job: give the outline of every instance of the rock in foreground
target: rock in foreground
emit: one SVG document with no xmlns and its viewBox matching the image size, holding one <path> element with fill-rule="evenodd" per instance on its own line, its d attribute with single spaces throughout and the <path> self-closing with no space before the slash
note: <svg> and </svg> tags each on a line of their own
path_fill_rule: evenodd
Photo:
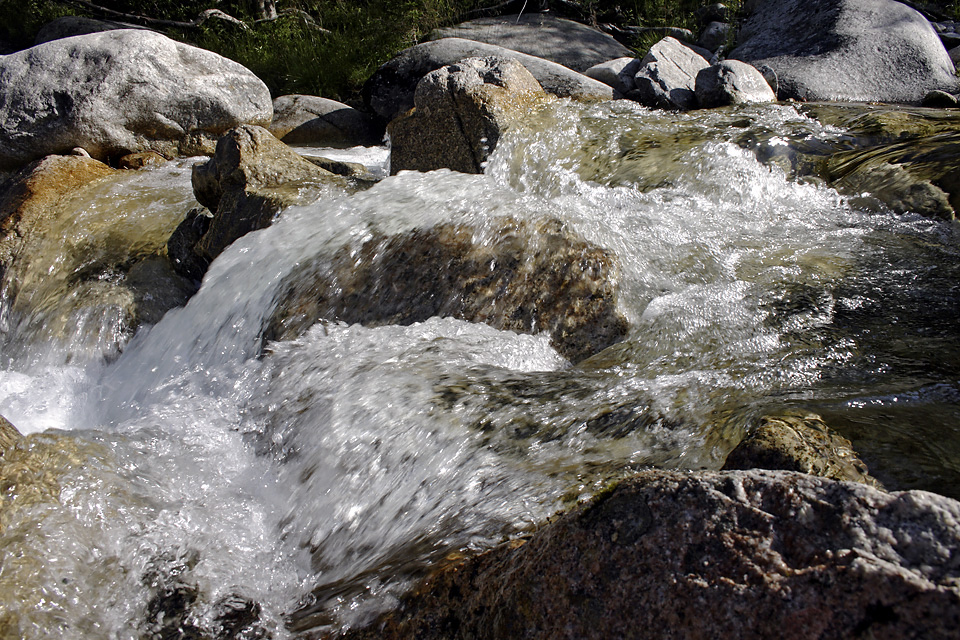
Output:
<svg viewBox="0 0 960 640">
<path fill-rule="evenodd" d="M 49 154 L 64 153 L 79 146 L 96 159 L 105 160 L 134 152 L 152 150 L 166 154 L 211 152 L 216 137 L 242 123 L 268 125 L 272 117 L 272 104 L 268 88 L 246 68 L 217 54 L 173 41 L 165 36 L 144 30 L 115 30 L 52 41 L 0 58 L 0 168 L 16 167 Z"/>
<path fill-rule="evenodd" d="M 957 91 L 957 82 L 954 65 L 932 26 L 919 12 L 895 0 L 759 0 L 753 13 L 742 27 L 739 38 L 740 44 L 729 56 L 758 66 L 767 65 L 775 71 L 779 80 L 778 98 L 811 101 L 871 101 L 918 104 L 932 90 Z"/>
<path fill-rule="evenodd" d="M 647 471 L 624 483 L 591 503 L 541 528 L 520 548 L 503 547 L 439 571 L 392 612 L 365 629 L 346 634 L 346 638 L 479 638 L 516 640 L 540 638 L 600 639 L 623 638 L 953 638 L 960 623 L 960 564 L 955 551 L 960 543 L 960 502 L 920 491 L 889 494 L 855 483 L 837 482 L 797 473 L 764 471 L 703 473 Z"/>
</svg>

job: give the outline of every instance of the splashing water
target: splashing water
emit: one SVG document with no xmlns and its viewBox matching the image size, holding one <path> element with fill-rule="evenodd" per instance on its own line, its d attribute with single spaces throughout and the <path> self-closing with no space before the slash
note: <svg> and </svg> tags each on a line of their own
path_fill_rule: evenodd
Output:
<svg viewBox="0 0 960 640">
<path fill-rule="evenodd" d="M 26 358 L 10 358 L 0 377 L 0 411 L 30 435 L 2 462 L 5 502 L 0 541 L 0 632 L 6 637 L 114 638 L 158 634 L 171 622 L 225 638 L 241 618 L 252 638 L 315 634 L 361 623 L 390 604 L 417 578 L 452 554 L 482 549 L 523 532 L 626 472 L 642 467 L 717 468 L 751 421 L 768 411 L 802 402 L 847 429 L 882 479 L 892 486 L 923 486 L 948 493 L 959 472 L 957 290 L 956 230 L 915 216 L 863 213 L 828 187 L 794 179 L 789 148 L 841 134 L 783 106 L 662 115 L 625 103 L 583 106 L 564 102 L 551 106 L 502 139 L 483 175 L 400 173 L 359 194 L 326 195 L 315 204 L 288 209 L 272 227 L 242 237 L 216 260 L 190 303 L 137 333 L 114 362 L 95 357 L 63 364 L 43 358 L 57 341 L 33 337 Z M 573 367 L 555 352 L 546 334 L 522 335 L 450 317 L 405 326 L 364 327 L 323 320 L 296 339 L 263 345 L 263 332 L 285 277 L 303 263 L 372 237 L 445 223 L 464 223 L 480 239 L 502 219 L 552 220 L 617 256 L 619 308 L 631 325 L 627 339 Z M 933 457 L 903 416 L 887 409 L 916 406 L 943 429 Z M 904 474 L 883 450 L 914 439 L 923 463 Z M 155 199 L 182 218 L 190 182 L 184 173 L 170 200 Z M 90 196 L 123 207 L 118 193 Z M 892 414 L 897 429 L 881 429 Z"/>
</svg>

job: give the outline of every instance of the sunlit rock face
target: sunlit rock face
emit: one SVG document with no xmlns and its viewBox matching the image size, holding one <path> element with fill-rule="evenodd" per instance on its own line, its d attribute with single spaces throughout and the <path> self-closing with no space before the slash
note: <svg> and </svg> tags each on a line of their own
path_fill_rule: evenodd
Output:
<svg viewBox="0 0 960 640">
<path fill-rule="evenodd" d="M 210 152 L 217 137 L 240 123 L 268 125 L 272 118 L 272 102 L 266 85 L 243 66 L 209 51 L 185 45 L 153 32 L 133 29 L 103 32 L 52 41 L 0 58 L 0 168 L 21 165 L 51 153 L 62 153 L 79 146 L 99 160 L 151 149 L 169 154 Z"/>
<path fill-rule="evenodd" d="M 417 86 L 414 110 L 392 121 L 387 129 L 392 143 L 391 158 L 391 173 L 403 170 L 427 171 L 442 168 L 468 173 L 482 173 L 486 161 L 505 129 L 545 101 L 547 97 L 534 77 L 517 61 L 505 58 L 488 57 L 466 59 L 456 64 L 443 67 L 426 75 Z"/>
<path fill-rule="evenodd" d="M 491 230 L 474 229 L 462 224 L 441 224 L 396 235 L 374 235 L 360 244 L 344 246 L 331 258 L 312 262 L 291 274 L 264 337 L 268 339 L 290 339 L 321 319 L 373 326 L 421 322 L 435 316 L 459 318 L 488 324 L 494 328 L 529 333 L 549 332 L 556 350 L 572 361 L 582 360 L 626 336 L 627 324 L 616 308 L 616 261 L 608 252 L 577 237 L 556 220 L 533 223 L 504 219 Z"/>
<path fill-rule="evenodd" d="M 779 82 L 778 98 L 806 100 L 872 101 L 919 104 L 930 90 L 956 91 L 958 86 L 953 63 L 931 24 L 918 12 L 902 3 L 890 0 L 760 0 L 740 31 L 739 46 L 730 53 L 731 58 L 748 62 L 756 66 L 767 65 L 776 72 Z"/>
<path fill-rule="evenodd" d="M 347 638 L 444 638 L 448 637 L 541 638 L 546 628 L 554 638 L 637 637 L 637 629 L 655 629 L 657 637 L 847 638 L 868 632 L 876 637 L 951 637 L 960 621 L 958 570 L 952 551 L 960 541 L 960 502 L 925 492 L 885 493 L 857 483 L 838 482 L 796 473 L 766 471 L 703 473 L 646 471 L 623 483 L 587 505 L 543 527 L 521 546 L 508 546 L 440 570 L 403 603 L 399 610 Z"/>
<path fill-rule="evenodd" d="M 255 126 L 242 126 L 231 130 L 218 141 L 216 151 L 210 161 L 194 166 L 192 180 L 195 197 L 213 214 L 198 227 L 195 215 L 184 222 L 196 229 L 196 233 L 180 228 L 180 237 L 174 242 L 179 246 L 175 260 L 177 271 L 185 276 L 200 279 L 212 260 L 228 245 L 247 233 L 268 226 L 284 207 L 310 202 L 318 197 L 316 190 L 325 186 L 344 187 L 347 181 L 311 163 L 279 141 L 266 128 Z"/>
</svg>

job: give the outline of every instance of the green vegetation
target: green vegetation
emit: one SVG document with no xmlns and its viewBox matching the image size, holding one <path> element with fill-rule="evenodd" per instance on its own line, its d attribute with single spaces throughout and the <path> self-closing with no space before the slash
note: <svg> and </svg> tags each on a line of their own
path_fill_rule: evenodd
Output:
<svg viewBox="0 0 960 640">
<path fill-rule="evenodd" d="M 203 10 L 216 9 L 245 22 L 246 27 L 223 20 L 209 19 L 197 27 L 179 28 L 143 22 L 179 40 L 215 51 L 247 66 L 267 83 L 274 95 L 302 92 L 347 101 L 357 97 L 363 82 L 380 65 L 398 51 L 423 40 L 432 29 L 479 16 L 536 9 L 541 1 L 465 0 L 275 0 L 278 17 L 274 20 L 260 20 L 256 0 L 0 0 L 0 41 L 16 47 L 30 46 L 37 31 L 48 21 L 66 15 L 118 19 L 88 6 L 96 5 L 113 11 L 158 19 L 187 22 L 196 20 Z M 554 14 L 593 24 L 607 23 L 648 27 L 675 26 L 696 29 L 695 11 L 712 0 L 552 0 L 547 3 Z M 925 3 L 951 16 L 960 13 L 960 0 Z M 741 0 L 728 0 L 724 3 L 735 10 Z"/>
</svg>

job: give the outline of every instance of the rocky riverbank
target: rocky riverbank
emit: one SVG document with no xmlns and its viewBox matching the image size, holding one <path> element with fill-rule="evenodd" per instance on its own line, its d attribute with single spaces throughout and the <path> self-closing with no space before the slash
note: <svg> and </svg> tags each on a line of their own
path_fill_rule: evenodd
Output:
<svg viewBox="0 0 960 640">
<path fill-rule="evenodd" d="M 706 11 L 697 45 L 667 36 L 640 57 L 601 31 L 541 14 L 482 19 L 442 31 L 384 64 L 366 83 L 362 110 L 313 96 L 271 98 L 264 83 L 236 63 L 149 31 L 122 29 L 58 38 L 0 58 L 0 168 L 8 172 L 0 190 L 0 273 L 4 302 L 5 358 L 15 358 L 24 335 L 55 341 L 81 326 L 102 328 L 90 350 L 105 361 L 118 357 L 135 333 L 187 301 L 218 256 L 240 238 L 271 226 L 289 208 L 362 192 L 381 179 L 359 166 L 305 159 L 287 145 L 372 146 L 389 135 L 392 174 L 410 170 L 482 174 L 502 138 L 559 101 L 631 101 L 671 116 L 680 127 L 618 154 L 623 166 L 652 149 L 687 149 L 717 132 L 683 124 L 680 112 L 713 108 L 726 140 L 799 183 L 827 184 L 871 209 L 928 217 L 952 225 L 960 202 L 960 112 L 947 108 L 960 92 L 947 27 L 894 0 L 759 0 L 745 3 L 748 14 L 729 53 L 725 49 L 732 27 L 721 7 Z M 623 476 L 595 497 L 516 539 L 479 555 L 442 562 L 392 611 L 339 635 L 358 638 L 863 637 L 951 638 L 960 624 L 960 505 L 950 498 L 922 491 L 885 491 L 847 441 L 810 410 L 756 416 L 721 470 L 645 470 Z M 639 319 L 622 313 L 619 254 L 546 214 L 535 225 L 506 212 L 477 224 L 439 223 L 349 237 L 326 254 L 306 257 L 282 281 L 258 336 L 265 345 L 294 341 L 318 323 L 406 326 L 440 316 L 535 336 L 542 333 L 574 373 L 598 369 L 630 334 Z M 125 225 L 117 212 L 88 219 L 80 239 L 67 241 L 74 195 L 137 171 L 191 172 L 194 200 L 145 225 Z M 180 583 L 149 601 L 148 615 L 161 622 L 154 637 L 266 638 L 256 602 L 236 597 L 237 623 L 188 624 L 198 587 Z M 32 445 L 0 417 L 0 491 L 31 485 L 41 500 L 55 501 L 62 465 L 54 455 L 26 455 Z M 743 108 L 780 102 L 831 134 L 818 137 L 746 128 Z M 627 433 L 656 421 L 620 405 L 584 423 L 586 432 Z M 323 613 L 305 604 L 290 612 L 291 627 L 307 634 Z M 528 399 L 505 382 L 489 405 L 523 405 Z M 601 166 L 588 180 L 620 187 L 625 179 Z M 0 528 L 29 500 L 3 500 Z M 210 155 L 184 170 L 178 157 Z M 0 615 L 0 628 L 16 634 L 16 622 Z M 69 244 L 68 260 L 47 249 Z M 90 356 L 73 350 L 62 361 Z"/>
</svg>

